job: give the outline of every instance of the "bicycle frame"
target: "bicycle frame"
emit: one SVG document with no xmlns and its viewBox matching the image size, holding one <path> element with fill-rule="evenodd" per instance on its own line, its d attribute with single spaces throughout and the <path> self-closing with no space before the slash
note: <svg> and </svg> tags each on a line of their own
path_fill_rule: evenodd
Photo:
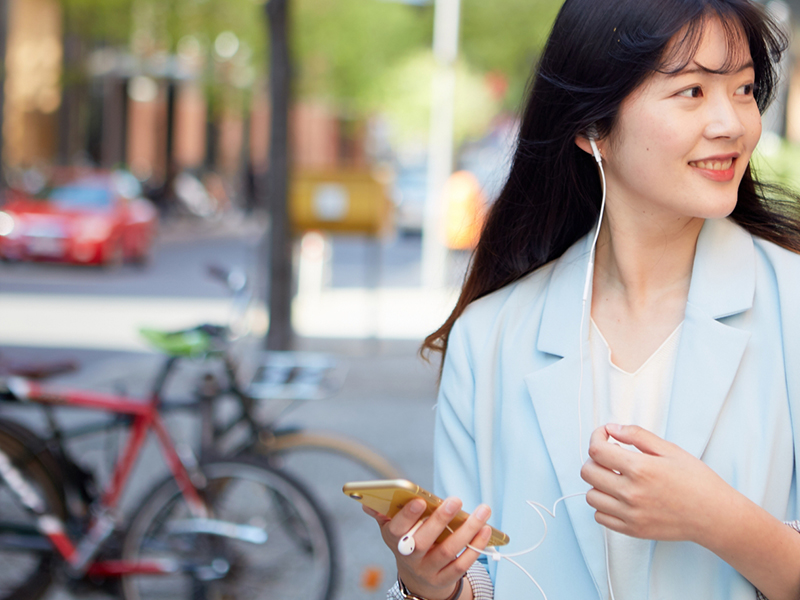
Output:
<svg viewBox="0 0 800 600">
<path fill-rule="evenodd" d="M 114 530 L 114 516 L 120 498 L 149 432 L 154 430 L 167 466 L 175 479 L 194 518 L 209 519 L 208 510 L 177 452 L 159 411 L 159 397 L 154 395 L 147 403 L 120 396 L 73 390 L 49 390 L 38 384 L 17 378 L 10 378 L 7 385 L 18 399 L 35 403 L 93 409 L 131 417 L 130 433 L 124 451 L 116 462 L 111 480 L 102 494 L 97 512 L 85 534 L 75 543 L 66 535 L 63 521 L 54 515 L 44 514 L 40 508 L 41 500 L 27 484 L 6 455 L 0 451 L 0 478 L 4 479 L 26 509 L 36 515 L 36 526 L 40 533 L 48 538 L 75 575 L 120 576 L 118 575 L 173 573 L 180 567 L 172 561 L 145 561 L 137 562 L 117 560 L 93 561 L 98 550 Z"/>
</svg>

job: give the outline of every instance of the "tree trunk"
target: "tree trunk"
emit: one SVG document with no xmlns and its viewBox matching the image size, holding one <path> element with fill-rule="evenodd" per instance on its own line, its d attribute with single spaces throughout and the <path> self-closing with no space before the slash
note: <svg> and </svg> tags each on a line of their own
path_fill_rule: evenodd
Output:
<svg viewBox="0 0 800 600">
<path fill-rule="evenodd" d="M 273 350 L 287 350 L 291 348 L 293 335 L 291 320 L 291 304 L 293 287 L 292 240 L 288 216 L 289 168 L 289 111 L 291 91 L 291 65 L 288 38 L 288 0 L 270 0 L 264 5 L 269 22 L 270 44 L 270 76 L 271 122 L 269 158 L 269 170 L 267 180 L 267 206 L 270 217 L 269 238 L 266 246 L 269 250 L 268 302 L 270 318 L 266 344 L 267 348 Z"/>
</svg>

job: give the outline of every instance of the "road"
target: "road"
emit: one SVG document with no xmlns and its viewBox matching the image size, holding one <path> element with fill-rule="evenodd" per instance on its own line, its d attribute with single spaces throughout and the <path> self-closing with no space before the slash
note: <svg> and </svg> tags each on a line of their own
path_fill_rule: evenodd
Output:
<svg viewBox="0 0 800 600">
<path fill-rule="evenodd" d="M 283 423 L 330 430 L 352 436 L 376 448 L 425 488 L 432 486 L 431 452 L 437 366 L 425 364 L 416 355 L 420 338 L 400 340 L 325 337 L 300 339 L 300 348 L 333 352 L 350 367 L 343 389 L 332 399 L 301 405 L 284 418 Z M 257 228 L 233 227 L 227 231 L 199 230 L 178 227 L 164 235 L 152 264 L 143 269 L 127 266 L 113 272 L 54 265 L 0 265 L 0 297 L 33 299 L 54 304 L 45 310 L 59 314 L 59 304 L 74 298 L 115 306 L 120 302 L 158 298 L 176 304 L 202 299 L 226 305 L 226 291 L 204 275 L 207 262 L 241 266 L 251 273 L 258 273 Z M 371 474 L 336 457 L 300 456 L 285 465 L 313 489 L 336 522 L 344 569 L 339 599 L 374 600 L 381 598 L 394 576 L 393 555 L 383 546 L 374 522 L 363 514 L 357 504 L 340 493 L 344 481 L 369 478 Z M 80 372 L 62 377 L 60 383 L 111 391 L 122 388 L 134 395 L 143 395 L 162 358 L 146 352 L 92 350 L 75 340 L 80 349 L 29 346 L 24 344 L 0 346 L 0 354 L 17 359 L 77 356 L 84 366 Z M 341 292 L 360 289 L 368 284 L 375 246 L 362 240 L 339 238 L 332 241 L 328 289 Z M 419 285 L 419 238 L 399 238 L 381 245 L 379 286 L 390 295 Z M 124 498 L 123 509 L 128 516 L 144 492 L 165 472 L 155 448 L 150 445 Z M 98 470 L 102 480 L 109 476 L 109 447 L 118 447 L 119 439 L 102 435 L 73 444 L 73 452 L 84 463 Z M 193 443 L 196 439 L 196 424 L 189 418 L 171 417 L 170 426 L 175 438 Z M 376 567 L 385 577 L 377 589 L 367 590 L 361 584 L 361 577 L 367 568 Z M 99 418 L 91 413 L 62 410 L 57 416 L 64 424 Z M 60 586 L 46 600 L 64 600 L 74 598 L 108 598 L 102 595 L 72 595 Z M 13 415 L 40 429 L 44 423 L 29 411 L 11 411 Z M 177 384 L 177 395 L 191 389 L 193 372 L 190 366 Z M 8 325 L 15 315 L 5 314 Z"/>
<path fill-rule="evenodd" d="M 115 270 L 58 264 L 0 263 L 0 293 L 87 294 L 106 296 L 146 296 L 224 298 L 227 294 L 223 288 L 205 275 L 205 266 L 210 263 L 239 267 L 255 274 L 264 262 L 259 256 L 259 245 L 262 227 L 256 222 L 232 218 L 215 228 L 212 224 L 184 222 L 172 224 L 162 233 L 154 261 L 144 267 L 128 265 Z M 374 283 L 383 287 L 394 288 L 419 286 L 420 277 L 421 239 L 417 236 L 399 236 L 378 242 L 368 237 L 336 235 L 328 238 L 330 245 L 329 286 L 336 288 L 366 287 Z M 371 273 L 377 263 L 378 277 L 373 282 Z"/>
<path fill-rule="evenodd" d="M 0 345 L 98 348 L 132 350 L 145 350 L 136 333 L 139 327 L 179 328 L 210 320 L 227 320 L 230 306 L 225 289 L 205 276 L 205 265 L 211 262 L 243 268 L 252 278 L 253 288 L 261 299 L 266 296 L 264 257 L 258 248 L 260 232 L 256 222 L 231 220 L 199 231 L 181 223 L 164 232 L 156 260 L 144 269 L 129 265 L 115 271 L 64 265 L 28 264 L 0 264 L 0 314 L 9 315 L 0 327 Z M 323 260 L 302 252 L 297 262 L 298 288 L 294 303 L 294 327 L 300 336 L 355 339 L 367 337 L 418 340 L 439 326 L 455 302 L 454 286 L 432 291 L 420 290 L 420 238 L 402 237 L 381 241 L 335 236 L 318 255 L 329 257 Z M 263 305 L 250 313 L 250 324 L 258 331 L 266 331 L 267 315 Z M 465 259 L 461 255 L 454 260 L 453 281 L 459 282 Z"/>
</svg>

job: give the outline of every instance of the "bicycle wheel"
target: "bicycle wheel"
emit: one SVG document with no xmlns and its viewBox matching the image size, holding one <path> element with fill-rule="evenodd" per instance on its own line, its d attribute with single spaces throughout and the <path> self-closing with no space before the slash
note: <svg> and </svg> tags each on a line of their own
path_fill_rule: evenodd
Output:
<svg viewBox="0 0 800 600">
<path fill-rule="evenodd" d="M 0 600 L 35 600 L 41 597 L 49 586 L 54 568 L 59 558 L 49 540 L 37 531 L 35 517 L 21 503 L 19 499 L 8 486 L 4 478 L 0 478 L 0 566 Z M 9 459 L 16 470 L 45 503 L 45 513 L 64 519 L 66 512 L 62 488 L 48 463 L 47 455 L 34 449 L 44 447 L 40 440 L 22 427 L 2 420 L 0 424 L 0 449 Z"/>
<path fill-rule="evenodd" d="M 178 571 L 167 575 L 132 575 L 123 577 L 123 593 L 125 600 L 146 600 L 188 598 L 195 600 L 258 600 L 268 598 L 286 600 L 330 600 L 334 592 L 337 575 L 337 561 L 330 524 L 308 492 L 286 475 L 243 458 L 208 463 L 202 467 L 207 483 L 200 491 L 210 510 L 212 519 L 223 522 L 225 527 L 231 524 L 247 526 L 266 534 L 266 540 L 249 541 L 203 531 L 202 520 L 194 520 L 174 479 L 170 478 L 156 488 L 134 517 L 124 541 L 122 557 L 126 560 L 172 559 L 178 563 Z"/>
<path fill-rule="evenodd" d="M 403 476 L 401 470 L 373 449 L 360 442 L 342 435 L 310 430 L 276 430 L 269 433 L 263 432 L 247 450 L 266 456 L 270 458 L 293 452 L 320 452 L 340 456 L 365 469 L 379 479 L 397 479 Z"/>
</svg>

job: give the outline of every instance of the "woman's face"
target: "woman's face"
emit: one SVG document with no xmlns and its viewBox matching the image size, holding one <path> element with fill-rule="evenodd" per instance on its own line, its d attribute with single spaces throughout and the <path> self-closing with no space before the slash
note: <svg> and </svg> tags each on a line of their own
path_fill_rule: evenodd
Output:
<svg viewBox="0 0 800 600">
<path fill-rule="evenodd" d="M 674 74 L 655 73 L 621 104 L 617 123 L 609 136 L 600 143 L 608 184 L 608 208 L 619 216 L 623 210 L 641 222 L 641 217 L 663 223 L 662 219 L 715 218 L 728 216 L 735 207 L 739 184 L 761 133 L 760 114 L 753 94 L 754 70 L 746 39 L 742 38 L 735 50 L 736 64 L 724 74 L 711 73 L 729 62 L 729 43 L 719 21 L 708 20 L 697 52 L 685 68 Z"/>
</svg>

